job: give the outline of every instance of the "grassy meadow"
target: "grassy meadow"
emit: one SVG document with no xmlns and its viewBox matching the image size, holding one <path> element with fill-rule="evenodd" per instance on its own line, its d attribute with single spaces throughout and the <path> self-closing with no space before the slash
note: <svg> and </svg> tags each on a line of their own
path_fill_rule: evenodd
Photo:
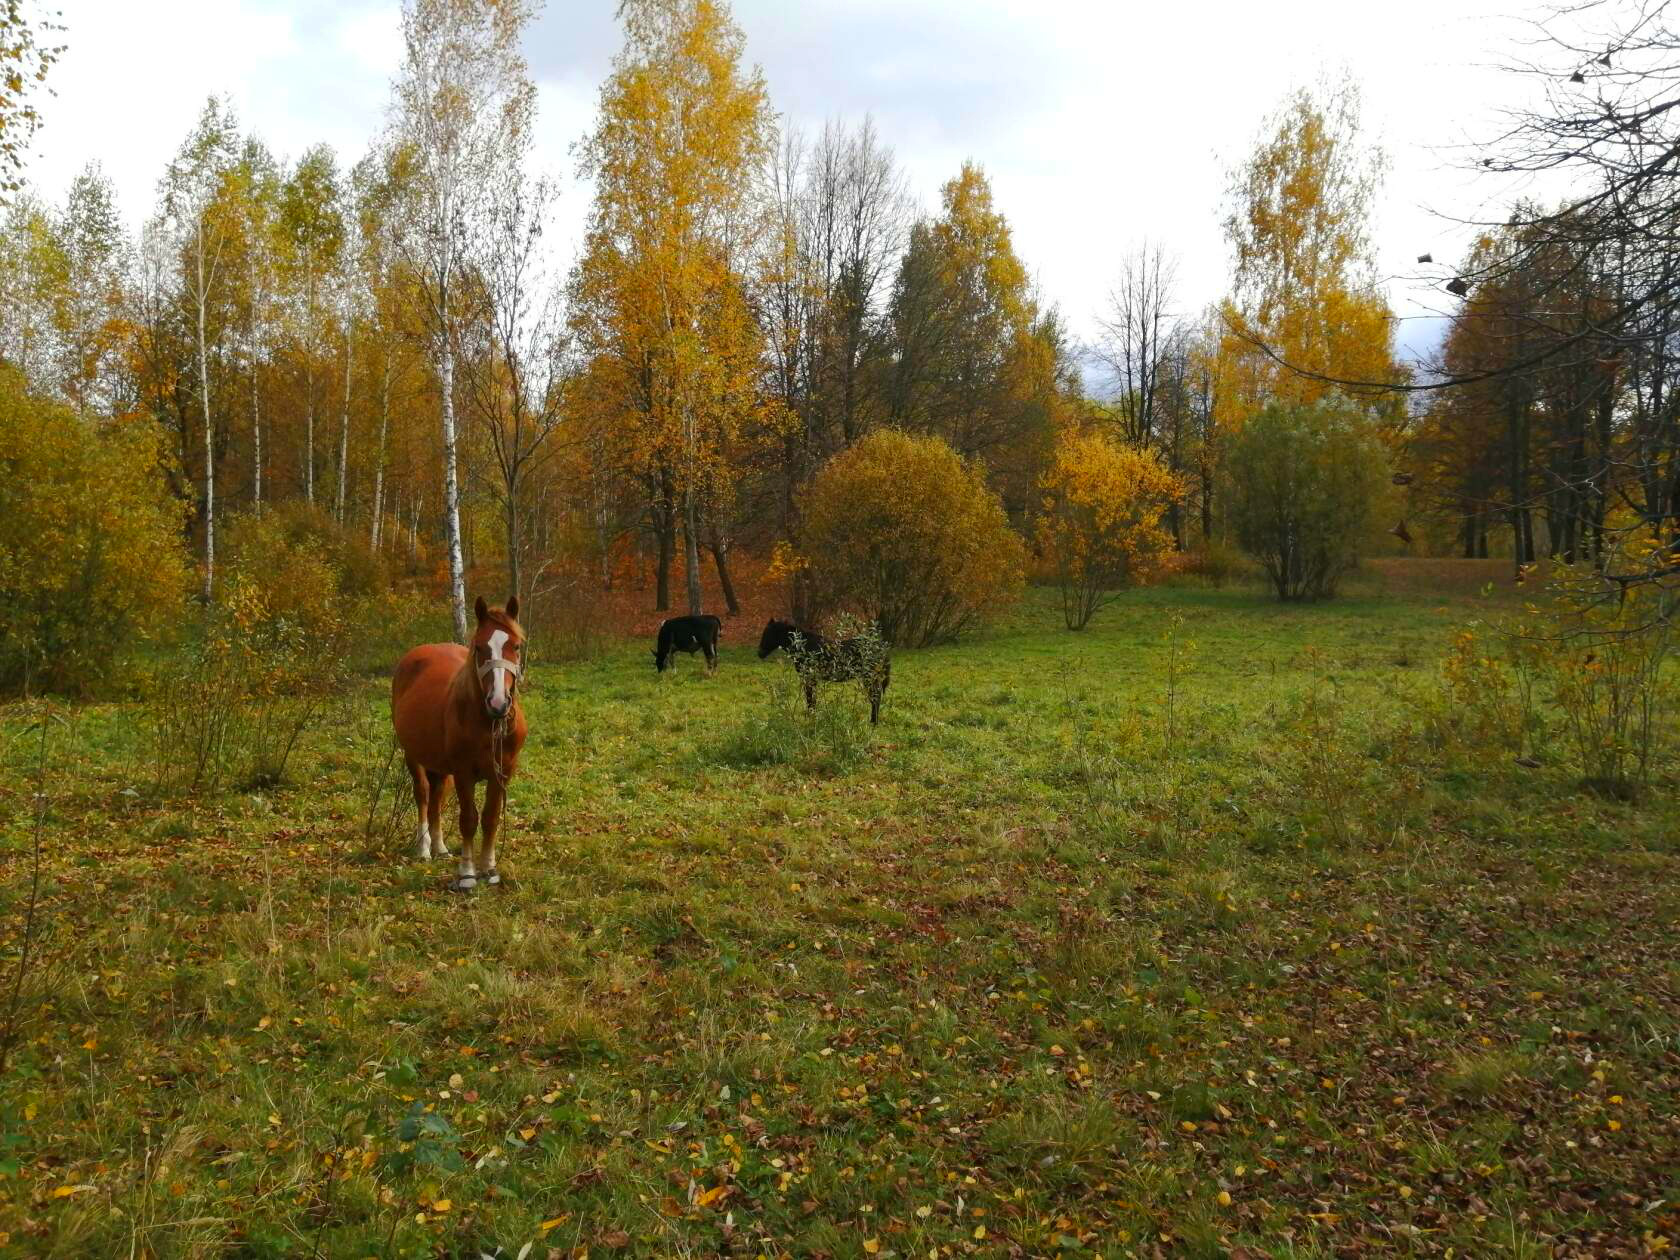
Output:
<svg viewBox="0 0 1680 1260">
<path fill-rule="evenodd" d="M 0 1088 L 0 1255 L 60 1257 L 1099 1256 L 1638 1256 L 1680 1242 L 1680 821 L 1672 764 L 1640 804 L 1583 793 L 1551 749 L 1525 768 L 1508 749 L 1444 746 L 1417 733 L 1441 710 L 1438 664 L 1453 629 L 1486 612 L 1486 565 L 1398 562 L 1321 607 L 1280 607 L 1251 585 L 1137 591 L 1072 635 L 1045 590 L 961 646 L 896 654 L 881 724 L 871 731 L 857 689 L 830 688 L 807 719 L 786 661 L 755 659 L 758 624 L 728 623 L 717 676 L 689 656 L 659 678 L 642 638 L 578 664 L 537 663 L 524 696 L 531 729 L 501 854 L 508 886 L 450 895 L 447 866 L 412 860 L 413 811 L 390 745 L 385 679 L 374 677 L 297 751 L 283 785 L 196 798 L 158 793 L 138 705 L 66 707 L 46 725 L 44 796 L 36 798 L 43 705 L 0 709 L 0 977 L 11 987 L 24 930 L 38 804 L 43 858 L 31 968 L 0 1007 L 17 1032 Z"/>
</svg>

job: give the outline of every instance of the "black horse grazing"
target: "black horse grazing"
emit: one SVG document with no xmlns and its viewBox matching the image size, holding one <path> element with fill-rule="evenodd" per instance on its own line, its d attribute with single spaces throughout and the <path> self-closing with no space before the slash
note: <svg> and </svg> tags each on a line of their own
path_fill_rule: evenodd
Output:
<svg viewBox="0 0 1680 1260">
<path fill-rule="evenodd" d="M 765 627 L 758 650 L 759 659 L 766 659 L 779 648 L 787 652 L 802 683 L 808 708 L 815 707 L 815 689 L 818 682 L 860 681 L 870 702 L 872 724 L 878 723 L 881 702 L 890 680 L 890 660 L 882 644 L 863 637 L 851 637 L 831 643 L 818 633 L 801 629 L 792 623 L 772 618 Z"/>
<path fill-rule="evenodd" d="M 657 670 L 663 672 L 672 661 L 673 652 L 680 651 L 691 654 L 698 650 L 704 652 L 709 673 L 716 670 L 718 642 L 723 624 L 718 617 L 711 615 L 694 615 L 669 618 L 662 623 L 658 635 L 658 645 L 654 652 Z"/>
</svg>

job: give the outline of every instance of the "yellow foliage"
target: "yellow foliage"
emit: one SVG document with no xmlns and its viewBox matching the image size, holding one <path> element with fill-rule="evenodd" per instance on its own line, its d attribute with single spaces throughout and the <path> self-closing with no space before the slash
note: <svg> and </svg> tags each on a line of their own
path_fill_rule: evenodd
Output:
<svg viewBox="0 0 1680 1260">
<path fill-rule="evenodd" d="M 1226 352 L 1234 359 L 1232 424 L 1236 427 L 1269 403 L 1300 407 L 1318 402 L 1340 382 L 1397 383 L 1403 375 L 1392 354 L 1392 315 L 1376 284 L 1367 234 L 1370 208 L 1385 165 L 1379 152 L 1359 147 L 1358 95 L 1350 83 L 1317 97 L 1303 90 L 1290 98 L 1247 163 L 1233 175 L 1233 207 L 1224 227 L 1236 257 L 1232 299 L 1221 308 L 1228 338 Z M 1369 404 L 1386 415 L 1396 412 L 1393 396 L 1371 390 Z"/>
<path fill-rule="evenodd" d="M 602 90 L 598 127 L 581 149 L 583 169 L 595 182 L 595 200 L 581 259 L 573 274 L 571 324 L 587 365 L 573 399 L 581 420 L 613 464 L 636 472 L 666 513 L 683 499 L 691 533 L 699 500 L 724 497 L 735 477 L 740 433 L 760 413 L 757 380 L 764 338 L 748 301 L 744 278 L 749 251 L 762 224 L 754 205 L 754 179 L 771 141 L 772 117 L 762 76 L 742 69 L 743 36 L 724 6 L 708 0 L 628 0 L 619 7 L 627 42 Z"/>
<path fill-rule="evenodd" d="M 0 622 L 0 687 L 84 692 L 106 678 L 139 642 L 162 633 L 179 614 L 187 580 L 180 506 L 171 500 L 159 471 L 159 452 L 154 429 L 137 423 L 95 427 L 66 408 L 32 397 L 18 372 L 0 368 L 0 600 L 6 611 Z"/>
<path fill-rule="evenodd" d="M 1042 508 L 1035 527 L 1040 548 L 1054 568 L 1062 594 L 1066 623 L 1070 629 L 1082 629 L 1097 609 L 1117 596 L 1120 590 L 1149 581 L 1159 570 L 1173 543 L 1161 522 L 1169 506 L 1184 495 L 1183 483 L 1150 452 L 1121 444 L 1096 432 L 1072 432 L 1063 436 L 1039 485 Z"/>
<path fill-rule="evenodd" d="M 1024 583 L 1026 547 L 1011 528 L 999 497 L 988 488 L 981 465 L 963 460 L 943 439 L 887 429 L 874 432 L 829 461 L 814 478 L 803 499 L 802 561 L 809 566 L 817 608 L 829 611 L 847 608 L 874 620 L 887 643 L 918 646 L 954 639 L 1001 605 L 1017 599 Z"/>
</svg>

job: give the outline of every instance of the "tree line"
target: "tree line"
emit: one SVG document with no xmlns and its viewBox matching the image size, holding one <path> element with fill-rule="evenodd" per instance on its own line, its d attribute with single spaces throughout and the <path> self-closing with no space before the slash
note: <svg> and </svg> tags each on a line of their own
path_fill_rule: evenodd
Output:
<svg viewBox="0 0 1680 1260">
<path fill-rule="evenodd" d="M 10 200 L 0 241 L 0 351 L 40 397 L 64 404 L 87 427 L 150 425 L 206 599 L 216 592 L 219 535 L 228 520 L 299 500 L 380 553 L 443 579 L 461 624 L 470 567 L 505 564 L 510 588 L 526 595 L 565 572 L 607 585 L 650 572 L 655 607 L 698 606 L 707 565 L 733 608 L 732 554 L 799 555 L 812 477 L 830 461 L 879 429 L 939 439 L 977 470 L 1044 571 L 1060 562 L 1037 523 L 1052 505 L 1096 501 L 1067 481 L 1072 444 L 1096 438 L 1147 459 L 1147 466 L 1107 464 L 1095 484 L 1130 487 L 1154 506 L 1105 514 L 1164 529 L 1173 550 L 1198 549 L 1227 530 L 1228 445 L 1267 404 L 1317 404 L 1332 388 L 1293 367 L 1380 384 L 1403 381 L 1366 234 L 1382 162 L 1359 136 L 1358 91 L 1347 82 L 1293 94 L 1264 126 L 1253 154 L 1232 173 L 1225 228 L 1233 259 L 1229 297 L 1197 314 L 1181 310 L 1170 253 L 1146 243 L 1125 260 L 1094 347 L 1076 345 L 1061 312 L 1036 291 L 982 166 L 965 162 L 923 214 L 890 145 L 869 119 L 833 121 L 809 136 L 783 124 L 722 0 L 624 0 L 622 46 L 603 85 L 595 128 L 574 150 L 594 197 L 575 265 L 559 273 L 552 242 L 557 182 L 535 171 L 536 93 L 519 48 L 536 10 L 528 1 L 408 0 L 387 128 L 353 164 L 323 145 L 282 160 L 219 99 L 210 99 L 159 181 L 156 204 L 136 239 L 125 231 L 111 182 L 93 164 L 55 205 L 26 191 Z M 1408 419 L 1390 392 L 1351 389 L 1353 411 L 1398 447 Z M 795 616 L 813 612 L 809 566 L 789 562 Z"/>
</svg>

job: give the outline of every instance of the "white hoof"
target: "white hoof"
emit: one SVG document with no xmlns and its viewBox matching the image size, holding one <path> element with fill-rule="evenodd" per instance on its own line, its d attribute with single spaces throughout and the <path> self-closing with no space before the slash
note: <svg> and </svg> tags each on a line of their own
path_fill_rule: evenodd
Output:
<svg viewBox="0 0 1680 1260">
<path fill-rule="evenodd" d="M 450 850 L 440 844 L 433 848 L 431 857 L 435 860 L 447 859 L 453 856 Z"/>
<path fill-rule="evenodd" d="M 483 878 L 485 883 L 489 885 L 497 885 L 501 884 L 502 880 L 498 870 L 493 868 L 486 872 Z"/>
<path fill-rule="evenodd" d="M 475 876 L 457 876 L 449 885 L 450 891 L 463 893 L 471 891 L 476 888 L 477 880 Z"/>
</svg>

